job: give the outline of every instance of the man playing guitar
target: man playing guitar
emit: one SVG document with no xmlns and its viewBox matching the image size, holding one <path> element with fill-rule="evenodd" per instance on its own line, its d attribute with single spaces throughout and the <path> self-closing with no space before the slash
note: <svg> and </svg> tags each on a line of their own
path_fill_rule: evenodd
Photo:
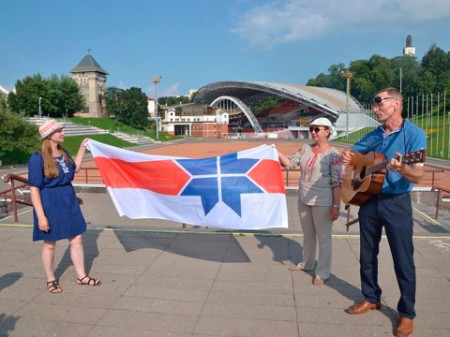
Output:
<svg viewBox="0 0 450 337">
<path fill-rule="evenodd" d="M 381 193 L 369 196 L 360 207 L 359 211 L 360 235 L 360 272 L 363 300 L 346 309 L 347 314 L 362 314 L 374 309 L 380 310 L 381 306 L 381 295 L 382 291 L 378 283 L 378 255 L 383 225 L 391 249 L 397 281 L 399 286 L 401 295 L 397 308 L 400 318 L 395 332 L 396 336 L 401 337 L 409 336 L 413 331 L 413 321 L 416 315 L 415 310 L 416 275 L 413 254 L 413 222 L 411 198 L 409 192 L 415 183 L 419 182 L 424 173 L 423 164 L 409 164 L 400 159 L 405 154 L 426 149 L 426 136 L 424 131 L 409 121 L 402 118 L 403 98 L 400 92 L 394 88 L 386 88 L 377 92 L 373 100 L 373 111 L 381 125 L 364 137 L 350 148 L 342 152 L 341 156 L 344 165 L 357 166 L 361 156 L 372 152 L 382 154 L 386 160 L 384 179 L 381 184 Z"/>
</svg>

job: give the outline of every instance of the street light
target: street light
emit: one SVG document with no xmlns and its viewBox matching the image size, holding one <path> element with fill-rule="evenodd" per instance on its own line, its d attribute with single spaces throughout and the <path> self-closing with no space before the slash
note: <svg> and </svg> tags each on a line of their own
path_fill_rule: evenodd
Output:
<svg viewBox="0 0 450 337">
<path fill-rule="evenodd" d="M 39 117 L 41 118 L 42 117 L 42 113 L 41 104 L 42 97 L 39 97 Z"/>
<path fill-rule="evenodd" d="M 355 74 L 356 73 L 349 70 L 343 70 L 339 73 L 342 77 L 346 78 L 346 127 L 345 134 L 346 140 L 348 143 L 349 127 L 349 100 L 350 96 L 351 80 L 354 76 Z"/>
<path fill-rule="evenodd" d="M 157 84 L 161 81 L 162 77 L 160 76 L 156 76 L 152 78 L 152 82 L 154 83 L 155 97 L 155 116 L 156 134 L 156 138 L 159 139 L 159 124 L 158 107 L 158 103 Z"/>
</svg>

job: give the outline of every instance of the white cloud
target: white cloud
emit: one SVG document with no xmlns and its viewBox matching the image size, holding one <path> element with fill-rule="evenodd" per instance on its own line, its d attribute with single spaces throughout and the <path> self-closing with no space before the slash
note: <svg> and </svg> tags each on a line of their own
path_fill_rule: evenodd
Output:
<svg viewBox="0 0 450 337">
<path fill-rule="evenodd" d="M 241 14 L 231 32 L 237 35 L 254 46 L 275 45 L 295 41 L 309 40 L 315 38 L 333 36 L 355 32 L 368 31 L 377 31 L 381 34 L 388 33 L 395 29 L 422 23 L 428 23 L 450 18 L 449 0 L 371 0 L 287 0 L 269 1 L 248 10 Z"/>
</svg>

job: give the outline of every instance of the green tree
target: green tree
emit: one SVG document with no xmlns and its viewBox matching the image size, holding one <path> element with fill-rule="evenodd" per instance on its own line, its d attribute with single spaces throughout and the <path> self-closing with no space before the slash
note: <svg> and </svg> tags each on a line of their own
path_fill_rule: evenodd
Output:
<svg viewBox="0 0 450 337">
<path fill-rule="evenodd" d="M 0 104 L 0 133 L 3 137 L 0 137 L 0 160 L 5 164 L 10 164 L 11 153 L 18 152 L 27 158 L 36 148 L 36 146 L 39 142 L 39 138 L 36 126 L 29 123 L 17 114 L 10 111 L 10 109 L 4 104 Z"/>
<path fill-rule="evenodd" d="M 66 76 L 62 76 L 59 78 L 54 75 L 50 79 L 50 88 L 54 87 L 55 92 L 57 95 L 52 102 L 55 109 L 55 116 L 66 114 L 71 118 L 75 112 L 82 110 L 85 104 L 85 100 L 81 93 L 77 84 L 71 77 Z"/>
<path fill-rule="evenodd" d="M 191 101 L 191 99 L 187 96 L 165 96 L 158 98 L 158 104 L 161 105 L 173 106 L 176 105 L 190 103 Z"/>
<path fill-rule="evenodd" d="M 25 77 L 23 80 L 18 80 L 15 85 L 16 93 L 12 93 L 8 96 L 11 100 L 10 108 L 15 112 L 25 116 L 33 116 L 39 114 L 39 98 L 45 96 L 47 92 L 47 84 L 40 74 Z M 46 106 L 46 102 L 42 98 L 41 105 L 42 111 L 45 111 Z"/>
<path fill-rule="evenodd" d="M 445 51 L 433 44 L 425 55 L 422 59 L 422 67 L 425 76 L 429 77 L 431 73 L 435 80 L 435 85 L 433 89 L 436 91 L 444 91 L 449 84 L 450 80 L 450 60 L 448 56 Z"/>
<path fill-rule="evenodd" d="M 371 76 L 373 65 L 369 60 L 358 60 L 351 62 L 349 69 L 355 74 L 351 82 L 352 84 L 351 94 L 359 101 L 363 103 L 368 103 L 371 99 L 373 97 L 373 93 L 377 90 Z"/>
<path fill-rule="evenodd" d="M 437 81 L 436 76 L 431 72 L 426 70 L 422 72 L 421 81 L 419 89 L 419 93 L 422 94 L 426 94 L 434 92 L 437 90 Z"/>
<path fill-rule="evenodd" d="M 76 111 L 80 111 L 84 105 L 84 100 L 75 81 L 71 77 L 53 75 L 49 78 L 45 79 L 39 74 L 32 76 L 28 76 L 22 80 L 16 81 L 16 93 L 9 93 L 8 102 L 12 110 L 25 116 L 33 116 L 39 114 L 39 105 L 41 108 L 42 114 L 46 116 L 59 117 L 66 113 L 72 116 Z"/>
<path fill-rule="evenodd" d="M 148 108 L 147 97 L 140 88 L 133 87 L 125 90 L 113 87 L 109 87 L 106 91 L 104 98 L 108 114 L 114 116 L 119 121 L 139 129 L 143 129 L 147 127 L 149 123 L 148 118 Z"/>
<path fill-rule="evenodd" d="M 346 69 L 343 63 L 338 64 L 330 66 L 328 70 L 328 74 L 324 74 L 322 73 L 318 75 L 315 79 L 310 79 L 307 83 L 307 85 L 312 86 L 332 88 L 340 90 L 346 91 L 346 80 L 340 75 L 342 71 Z"/>
<path fill-rule="evenodd" d="M 124 90 L 116 87 L 108 87 L 106 90 L 104 97 L 105 105 L 109 116 L 113 116 L 117 119 L 121 118 L 122 111 L 124 111 L 123 98 L 123 94 Z"/>
<path fill-rule="evenodd" d="M 132 87 L 132 88 L 125 90 L 123 94 L 125 111 L 126 116 L 125 121 L 130 126 L 140 129 L 144 129 L 149 124 L 148 117 L 148 108 L 147 97 L 140 88 Z"/>
<path fill-rule="evenodd" d="M 395 83 L 395 72 L 392 67 L 390 59 L 383 57 L 379 55 L 373 55 L 369 60 L 370 67 L 372 68 L 371 75 L 372 80 L 374 85 L 377 89 L 394 86 L 398 88 L 398 83 Z"/>
<path fill-rule="evenodd" d="M 413 56 L 406 55 L 389 59 L 378 55 L 374 55 L 367 60 L 356 60 L 351 62 L 348 69 L 355 73 L 355 77 L 352 79 L 351 94 L 363 104 L 370 102 L 374 92 L 384 87 L 401 87 L 403 95 L 406 97 L 435 92 L 450 92 L 450 52 L 447 53 L 433 44 L 420 62 Z M 346 69 L 343 64 L 340 64 L 329 67 L 328 74 L 321 73 L 315 78 L 308 80 L 307 85 L 332 88 L 344 91 L 346 90 L 345 81 L 339 75 L 341 70 Z"/>
<path fill-rule="evenodd" d="M 417 95 L 420 89 L 420 84 L 422 71 L 420 65 L 420 64 L 414 56 L 405 55 L 405 56 L 396 57 L 391 60 L 393 68 L 395 72 L 395 83 L 399 83 L 395 86 L 401 89 L 403 96 L 407 97 Z"/>
</svg>

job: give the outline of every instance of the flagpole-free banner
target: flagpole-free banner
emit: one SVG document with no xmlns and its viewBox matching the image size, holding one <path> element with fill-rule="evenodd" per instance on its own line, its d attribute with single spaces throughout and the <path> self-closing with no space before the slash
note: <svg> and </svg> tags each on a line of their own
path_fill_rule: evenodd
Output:
<svg viewBox="0 0 450 337">
<path fill-rule="evenodd" d="M 197 159 L 145 154 L 121 149 L 92 140 L 88 140 L 87 147 L 92 153 L 97 166 L 117 211 L 120 216 L 126 216 L 132 219 L 154 218 L 211 227 L 246 230 L 270 228 L 288 228 L 287 205 L 283 178 L 276 148 L 272 145 L 265 145 L 217 157 Z"/>
</svg>

